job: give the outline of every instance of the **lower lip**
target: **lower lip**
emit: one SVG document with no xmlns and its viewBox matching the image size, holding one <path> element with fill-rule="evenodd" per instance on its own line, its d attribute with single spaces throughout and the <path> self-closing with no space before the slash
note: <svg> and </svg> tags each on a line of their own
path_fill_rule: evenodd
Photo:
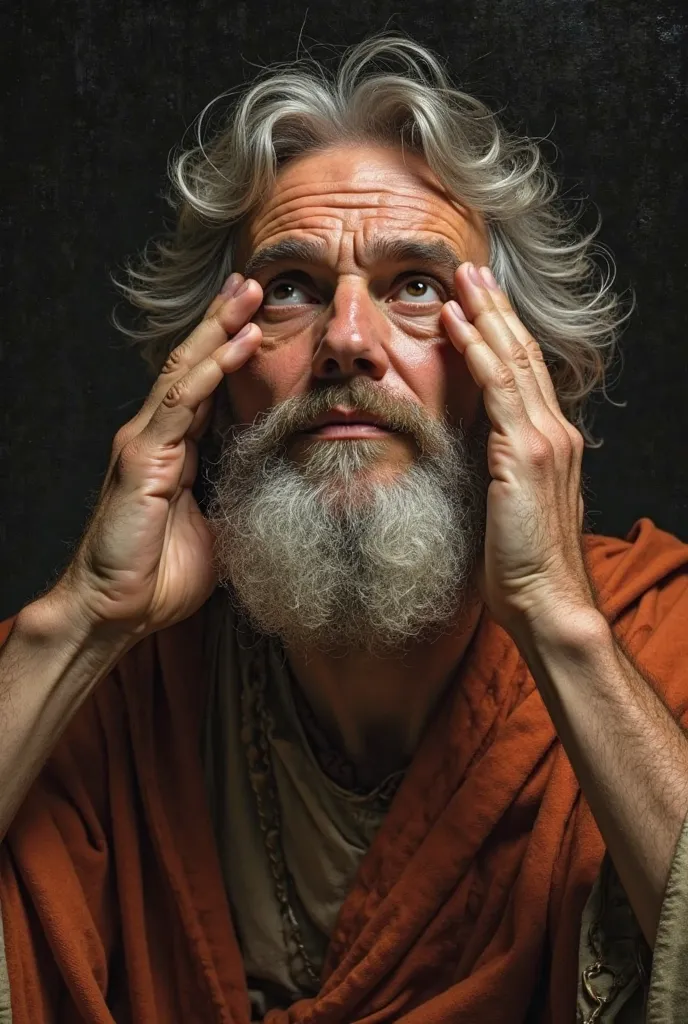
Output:
<svg viewBox="0 0 688 1024">
<path fill-rule="evenodd" d="M 321 427 L 311 429 L 303 432 L 306 436 L 317 438 L 345 438 L 349 439 L 381 437 L 392 435 L 393 431 L 371 424 L 364 423 L 354 424 L 328 424 Z"/>
</svg>

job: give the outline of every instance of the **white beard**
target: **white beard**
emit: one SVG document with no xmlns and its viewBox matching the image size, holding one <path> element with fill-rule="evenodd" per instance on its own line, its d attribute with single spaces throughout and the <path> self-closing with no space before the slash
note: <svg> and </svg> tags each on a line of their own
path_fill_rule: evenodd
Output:
<svg viewBox="0 0 688 1024">
<path fill-rule="evenodd" d="M 386 651 L 399 649 L 415 640 L 438 633 L 451 624 L 474 596 L 472 577 L 484 534 L 486 481 L 483 435 L 474 438 L 470 448 L 465 434 L 435 421 L 415 404 L 392 399 L 365 378 L 357 378 L 344 386 L 290 400 L 272 409 L 260 423 L 232 432 L 211 479 L 212 493 L 206 514 L 215 536 L 215 565 L 220 583 L 232 590 L 240 607 L 262 632 L 279 636 L 284 642 L 308 649 Z M 290 458 L 286 443 L 321 412 L 342 401 L 354 408 L 383 415 L 394 427 L 410 432 L 420 452 L 407 469 L 397 471 L 392 480 L 375 480 L 375 468 L 386 448 L 383 440 L 314 440 L 297 463 Z"/>
</svg>

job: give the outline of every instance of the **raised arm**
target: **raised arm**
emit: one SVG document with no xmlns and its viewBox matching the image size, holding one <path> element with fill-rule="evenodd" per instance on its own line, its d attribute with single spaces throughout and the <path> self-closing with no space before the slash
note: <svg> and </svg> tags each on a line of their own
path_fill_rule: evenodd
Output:
<svg viewBox="0 0 688 1024">
<path fill-rule="evenodd" d="M 197 442 L 209 425 L 213 393 L 227 373 L 234 372 L 252 357 L 263 340 L 259 327 L 248 322 L 263 299 L 259 284 L 251 280 L 240 294 L 241 276 L 233 274 L 196 329 L 173 351 L 140 411 L 118 431 L 98 503 L 72 562 L 53 589 L 21 610 L 0 653 L 0 841 L 4 836 L 25 795 L 74 713 L 121 656 L 143 637 L 191 616 L 203 603 L 216 585 L 212 559 L 213 537 L 192 493 L 198 463 Z"/>
</svg>

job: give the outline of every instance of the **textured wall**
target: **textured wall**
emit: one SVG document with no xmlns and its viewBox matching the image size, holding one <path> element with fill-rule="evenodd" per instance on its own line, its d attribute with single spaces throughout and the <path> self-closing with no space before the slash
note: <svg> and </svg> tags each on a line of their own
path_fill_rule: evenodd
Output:
<svg viewBox="0 0 688 1024">
<path fill-rule="evenodd" d="M 596 422 L 607 443 L 588 455 L 586 465 L 595 531 L 622 534 L 643 514 L 688 540 L 686 446 L 688 433 L 685 198 L 688 10 L 680 2 L 629 0 L 425 0 L 420 4 L 377 3 L 279 4 L 265 0 L 228 4 L 171 0 L 163 6 L 123 0 L 68 0 L 62 4 L 7 5 L 2 47 L 6 89 L 3 133 L 3 252 L 1 361 L 0 617 L 11 613 L 41 590 L 65 564 L 98 489 L 115 429 L 133 414 L 149 386 L 139 357 L 123 345 L 107 318 L 117 296 L 107 274 L 157 230 L 168 209 L 160 198 L 167 154 L 197 113 L 216 93 L 249 79 L 255 66 L 294 57 L 300 32 L 317 55 L 389 25 L 404 30 L 448 57 L 457 81 L 503 111 L 506 124 L 551 139 L 561 152 L 557 165 L 572 195 L 588 195 L 605 218 L 601 237 L 617 255 L 619 288 L 635 288 L 639 307 L 624 337 L 624 370 L 613 394 L 626 408 L 602 407 Z"/>
</svg>

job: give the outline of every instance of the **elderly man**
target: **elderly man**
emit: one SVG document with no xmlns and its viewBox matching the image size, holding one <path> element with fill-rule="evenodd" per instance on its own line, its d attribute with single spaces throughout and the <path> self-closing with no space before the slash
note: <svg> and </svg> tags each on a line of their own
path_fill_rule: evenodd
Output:
<svg viewBox="0 0 688 1024">
<path fill-rule="evenodd" d="M 626 541 L 584 535 L 580 479 L 584 397 L 599 384 L 623 313 L 589 256 L 592 237 L 579 236 L 554 201 L 556 188 L 533 142 L 507 135 L 483 104 L 451 87 L 433 56 L 409 40 L 382 36 L 351 50 L 331 81 L 320 69 L 270 72 L 247 90 L 211 146 L 177 156 L 173 175 L 181 202 L 177 232 L 131 272 L 124 291 L 148 316 L 138 336 L 159 376 L 141 410 L 118 433 L 98 505 L 70 566 L 54 587 L 18 614 L 1 655 L 0 869 L 6 1021 L 207 1023 L 528 1022 L 679 1020 L 681 975 L 671 959 L 680 948 L 688 842 L 688 744 L 680 727 L 688 696 L 688 547 L 642 519 Z M 401 72 L 375 70 L 374 58 L 401 61 Z"/>
</svg>

